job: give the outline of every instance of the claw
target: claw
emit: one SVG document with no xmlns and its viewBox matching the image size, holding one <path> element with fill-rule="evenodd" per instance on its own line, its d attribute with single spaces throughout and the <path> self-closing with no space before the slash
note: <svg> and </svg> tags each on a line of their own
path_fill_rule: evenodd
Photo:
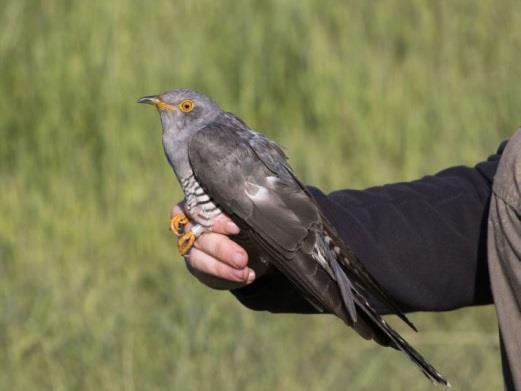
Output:
<svg viewBox="0 0 521 391">
<path fill-rule="evenodd" d="M 180 212 L 172 217 L 170 221 L 170 229 L 176 236 L 180 237 L 184 232 L 184 226 L 188 224 L 190 221 L 186 215 L 182 212 Z"/>
<path fill-rule="evenodd" d="M 188 253 L 188 252 L 192 247 L 196 239 L 196 235 L 190 230 L 181 236 L 178 240 L 178 250 L 180 255 L 183 256 Z"/>
</svg>

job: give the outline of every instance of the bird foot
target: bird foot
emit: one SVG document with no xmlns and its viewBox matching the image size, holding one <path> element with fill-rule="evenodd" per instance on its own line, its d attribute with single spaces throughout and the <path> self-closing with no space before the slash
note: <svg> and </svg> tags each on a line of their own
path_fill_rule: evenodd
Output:
<svg viewBox="0 0 521 391">
<path fill-rule="evenodd" d="M 180 236 L 177 243 L 178 245 L 178 250 L 180 255 L 183 256 L 189 252 L 193 245 L 197 237 L 195 233 L 191 230 Z"/>
<path fill-rule="evenodd" d="M 172 217 L 170 221 L 170 229 L 176 236 L 181 237 L 185 232 L 185 227 L 190 221 L 186 215 L 182 212 L 180 212 Z"/>
</svg>

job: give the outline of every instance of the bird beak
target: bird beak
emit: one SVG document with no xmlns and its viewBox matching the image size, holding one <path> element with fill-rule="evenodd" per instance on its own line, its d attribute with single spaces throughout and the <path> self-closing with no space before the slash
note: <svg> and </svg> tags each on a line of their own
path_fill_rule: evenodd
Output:
<svg viewBox="0 0 521 391">
<path fill-rule="evenodd" d="M 148 104 L 154 105 L 158 110 L 166 110 L 173 111 L 177 109 L 176 106 L 167 103 L 163 101 L 162 101 L 160 96 L 145 96 L 139 99 L 138 99 L 137 103 Z"/>
<path fill-rule="evenodd" d="M 160 102 L 160 100 L 158 96 L 145 96 L 139 99 L 138 99 L 137 103 L 149 104 L 156 105 Z"/>
</svg>

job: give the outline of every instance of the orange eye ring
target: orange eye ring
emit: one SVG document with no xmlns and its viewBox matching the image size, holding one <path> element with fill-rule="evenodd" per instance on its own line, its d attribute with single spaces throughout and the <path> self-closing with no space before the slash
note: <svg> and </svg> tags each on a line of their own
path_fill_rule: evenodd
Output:
<svg viewBox="0 0 521 391">
<path fill-rule="evenodd" d="M 179 109 L 184 112 L 187 113 L 192 111 L 194 106 L 194 105 L 193 101 L 189 99 L 186 99 L 179 103 Z"/>
</svg>

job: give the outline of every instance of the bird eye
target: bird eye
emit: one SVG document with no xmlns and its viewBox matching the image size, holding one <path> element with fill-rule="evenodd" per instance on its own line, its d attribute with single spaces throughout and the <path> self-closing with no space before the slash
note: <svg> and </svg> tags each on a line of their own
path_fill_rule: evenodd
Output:
<svg viewBox="0 0 521 391">
<path fill-rule="evenodd" d="M 188 99 L 184 100 L 179 104 L 179 106 L 180 110 L 186 113 L 187 113 L 193 110 L 194 105 L 192 100 Z"/>
</svg>

